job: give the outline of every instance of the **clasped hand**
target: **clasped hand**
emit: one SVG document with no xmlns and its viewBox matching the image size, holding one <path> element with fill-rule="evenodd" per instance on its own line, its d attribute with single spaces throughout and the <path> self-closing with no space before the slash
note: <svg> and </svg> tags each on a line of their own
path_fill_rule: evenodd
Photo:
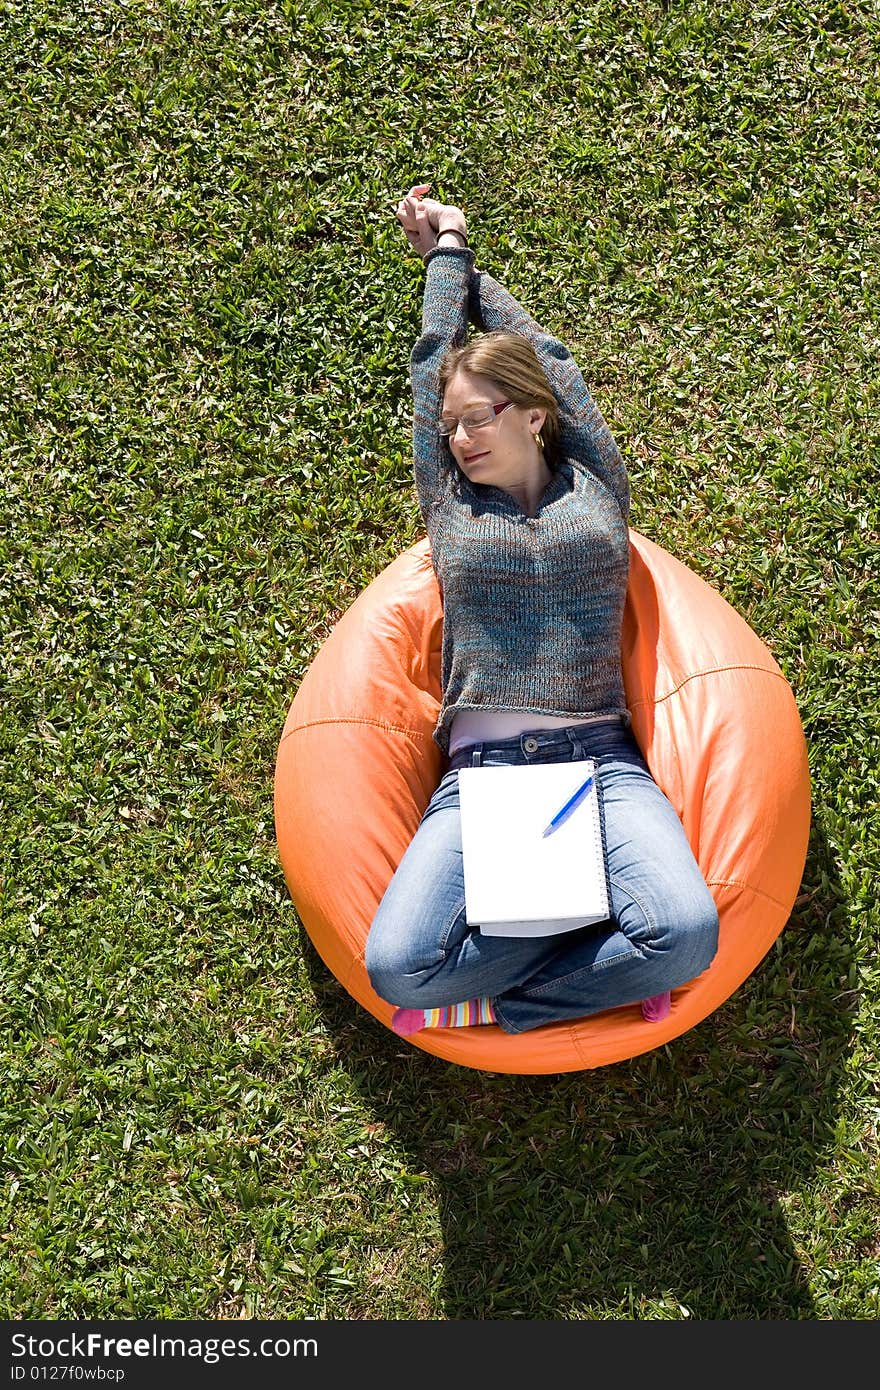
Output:
<svg viewBox="0 0 880 1390">
<path fill-rule="evenodd" d="M 406 235 L 409 244 L 424 257 L 437 244 L 439 235 L 445 231 L 457 231 L 466 236 L 466 222 L 463 212 L 457 206 L 444 204 L 426 196 L 431 184 L 419 184 L 413 186 L 397 206 L 395 214 Z"/>
</svg>

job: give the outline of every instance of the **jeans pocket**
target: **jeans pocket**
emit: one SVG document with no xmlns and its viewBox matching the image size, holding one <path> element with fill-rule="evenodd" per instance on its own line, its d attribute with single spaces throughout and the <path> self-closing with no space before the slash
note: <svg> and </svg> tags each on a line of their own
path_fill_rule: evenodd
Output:
<svg viewBox="0 0 880 1390">
<path fill-rule="evenodd" d="M 647 770 L 647 765 L 639 747 L 631 733 L 619 728 L 606 728 L 587 733 L 577 740 L 580 757 L 592 758 L 600 765 L 612 762 L 619 762 L 638 766 Z"/>
</svg>

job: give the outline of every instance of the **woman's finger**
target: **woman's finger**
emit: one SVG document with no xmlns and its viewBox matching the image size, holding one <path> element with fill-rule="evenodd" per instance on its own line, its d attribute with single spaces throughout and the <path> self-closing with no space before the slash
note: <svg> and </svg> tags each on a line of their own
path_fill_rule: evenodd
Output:
<svg viewBox="0 0 880 1390">
<path fill-rule="evenodd" d="M 436 244 L 436 235 L 432 227 L 427 213 L 422 204 L 417 204 L 415 215 L 419 238 L 419 245 L 424 255 Z"/>
<path fill-rule="evenodd" d="M 435 199 L 427 198 L 421 199 L 421 205 L 424 209 L 434 230 L 438 229 L 440 215 L 444 208 L 444 205 Z"/>
<path fill-rule="evenodd" d="M 395 215 L 401 226 L 411 247 L 425 255 L 436 243 L 436 235 L 428 209 L 423 202 L 423 196 L 431 187 L 430 183 L 414 184 L 407 194 L 398 202 Z"/>
<path fill-rule="evenodd" d="M 404 227 L 414 227 L 414 212 L 415 204 L 407 197 L 399 202 L 396 214 L 399 220 Z"/>
</svg>

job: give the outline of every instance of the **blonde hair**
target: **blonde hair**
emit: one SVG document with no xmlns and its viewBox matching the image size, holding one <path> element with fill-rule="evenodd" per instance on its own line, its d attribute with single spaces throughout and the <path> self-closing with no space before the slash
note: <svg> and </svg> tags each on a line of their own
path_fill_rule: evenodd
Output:
<svg viewBox="0 0 880 1390">
<path fill-rule="evenodd" d="M 531 342 L 521 335 L 501 330 L 481 334 L 462 346 L 450 349 L 443 357 L 440 368 L 439 382 L 442 395 L 453 376 L 460 371 L 483 375 L 491 379 L 511 402 L 519 406 L 543 408 L 547 412 L 541 431 L 545 455 L 549 466 L 555 466 L 560 444 L 559 412 L 556 398 Z"/>
</svg>

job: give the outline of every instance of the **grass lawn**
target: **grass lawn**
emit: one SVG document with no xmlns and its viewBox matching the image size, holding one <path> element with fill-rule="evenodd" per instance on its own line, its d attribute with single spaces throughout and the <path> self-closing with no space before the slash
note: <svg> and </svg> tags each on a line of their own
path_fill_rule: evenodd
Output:
<svg viewBox="0 0 880 1390">
<path fill-rule="evenodd" d="M 8 1319 L 876 1319 L 880 1313 L 878 1153 L 878 805 L 880 754 L 878 527 L 878 171 L 880 20 L 872 0 L 768 0 L 762 5 L 650 0 L 392 0 L 3 0 L 0 171 L 0 622 L 2 1014 L 0 1315 Z M 423 269 L 393 219 L 390 206 L 420 176 L 466 210 L 478 261 L 572 347 L 631 469 L 634 527 L 681 558 L 722 593 L 765 640 L 793 687 L 809 745 L 814 817 L 801 895 L 775 947 L 731 1000 L 687 1035 L 630 1063 L 561 1076 L 515 1077 L 455 1067 L 403 1043 L 353 1002 L 322 964 L 293 909 L 277 859 L 272 810 L 273 763 L 286 709 L 326 633 L 366 584 L 422 532 L 410 476 L 408 355 L 419 326 Z"/>
</svg>

